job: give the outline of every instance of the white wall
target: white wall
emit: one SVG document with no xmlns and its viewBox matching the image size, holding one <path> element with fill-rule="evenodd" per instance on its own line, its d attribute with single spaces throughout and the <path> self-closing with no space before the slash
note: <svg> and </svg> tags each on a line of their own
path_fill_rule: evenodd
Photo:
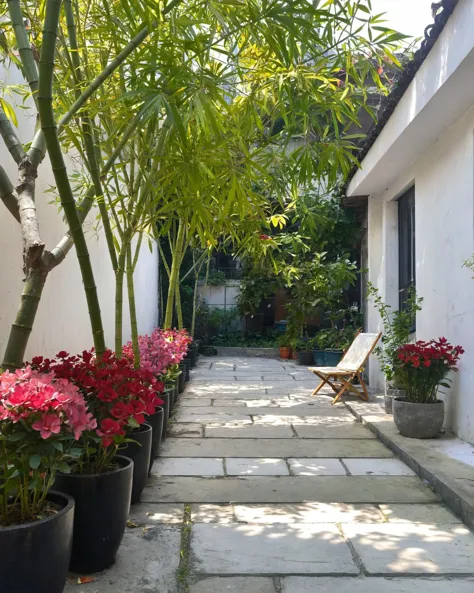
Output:
<svg viewBox="0 0 474 593">
<path fill-rule="evenodd" d="M 474 106 L 439 138 L 412 167 L 404 171 L 384 191 L 369 197 L 369 278 L 380 290 L 386 301 L 396 307 L 398 302 L 398 272 L 397 205 L 394 200 L 415 183 L 416 282 L 418 295 L 424 298 L 423 309 L 417 316 L 416 339 L 429 339 L 444 336 L 452 343 L 462 345 L 466 351 L 461 361 L 459 374 L 455 375 L 453 387 L 445 398 L 447 409 L 445 425 L 454 429 L 461 438 L 474 444 L 474 285 L 471 272 L 462 265 L 474 252 Z M 383 388 L 383 377 L 377 364 L 371 364 L 370 373 L 371 386 Z M 378 314 L 372 309 L 367 317 L 369 330 L 376 330 L 379 326 Z"/>
<path fill-rule="evenodd" d="M 46 283 L 27 351 L 27 359 L 36 354 L 52 355 L 63 348 L 74 353 L 93 346 L 85 296 L 75 252 L 71 250 L 65 261 L 52 271 Z M 0 252 L 2 256 L 0 263 L 0 351 L 3 355 L 10 328 L 18 307 L 22 286 L 22 244 L 19 224 L 0 202 Z M 94 230 L 97 211 L 93 210 L 86 223 L 88 243 L 100 301 L 107 344 L 113 347 L 114 317 L 114 278 L 103 234 Z M 156 326 L 158 313 L 158 252 L 151 253 L 144 243 L 135 275 L 135 283 L 139 328 L 140 333 L 150 332 Z M 36 200 L 42 238 L 48 249 L 52 249 L 63 235 L 66 229 L 62 216 L 56 205 L 47 204 L 52 200 L 52 194 L 44 192 L 55 183 L 47 158 L 40 167 L 36 187 Z M 33 111 L 18 110 L 19 126 L 18 133 L 22 142 L 30 142 L 34 133 L 35 117 Z M 14 184 L 16 179 L 16 166 L 0 138 L 0 162 L 9 174 Z M 124 295 L 124 340 L 128 340 L 131 335 L 125 286 Z M 6 77 L 9 84 L 22 82 L 18 71 L 11 69 L 6 73 L 0 72 L 2 78 Z"/>
<path fill-rule="evenodd" d="M 198 290 L 199 298 L 205 300 L 208 305 L 212 307 L 231 309 L 237 307 L 237 301 L 240 290 L 240 280 L 228 280 L 225 285 L 199 285 Z"/>
</svg>

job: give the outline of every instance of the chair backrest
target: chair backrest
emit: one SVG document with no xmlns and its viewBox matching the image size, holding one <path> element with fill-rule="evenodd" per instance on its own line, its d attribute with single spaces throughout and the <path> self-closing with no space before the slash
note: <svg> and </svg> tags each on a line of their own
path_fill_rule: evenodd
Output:
<svg viewBox="0 0 474 593">
<path fill-rule="evenodd" d="M 377 334 L 373 333 L 359 333 L 354 340 L 344 356 L 337 366 L 344 370 L 357 371 L 363 366 L 375 347 L 381 336 L 381 333 Z"/>
</svg>

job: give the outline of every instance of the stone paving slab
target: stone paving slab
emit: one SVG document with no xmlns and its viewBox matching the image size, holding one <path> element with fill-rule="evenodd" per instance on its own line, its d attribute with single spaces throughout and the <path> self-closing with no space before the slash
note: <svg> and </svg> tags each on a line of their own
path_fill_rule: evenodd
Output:
<svg viewBox="0 0 474 593">
<path fill-rule="evenodd" d="M 295 414 L 289 415 L 287 410 L 283 411 L 288 415 L 270 414 L 260 415 L 256 414 L 252 416 L 256 425 L 278 426 L 286 426 L 291 425 L 296 426 L 301 425 L 324 426 L 330 426 L 341 427 L 347 424 L 355 424 L 354 418 L 349 415 L 338 411 L 332 414 L 305 415 L 301 416 Z"/>
<path fill-rule="evenodd" d="M 344 467 L 338 459 L 331 458 L 327 459 L 321 458 L 311 458 L 307 459 L 300 458 L 296 459 L 289 459 L 288 461 L 292 474 L 298 476 L 342 476 L 347 475 Z"/>
<path fill-rule="evenodd" d="M 270 457 L 283 458 L 296 457 L 323 458 L 334 457 L 338 458 L 359 457 L 383 457 L 390 458 L 393 454 L 375 439 L 309 439 L 287 438 L 283 439 L 219 438 L 193 439 L 169 438 L 162 445 L 160 452 L 161 457 L 214 457 L 217 451 L 224 457 Z M 208 427 L 207 432 L 212 431 Z M 280 426 L 274 429 L 279 430 Z"/>
<path fill-rule="evenodd" d="M 224 470 L 222 458 L 200 458 L 194 457 L 192 458 L 165 458 L 157 460 L 152 470 L 152 475 L 163 476 L 224 476 Z"/>
<path fill-rule="evenodd" d="M 234 510 L 232 505 L 195 504 L 191 505 L 191 518 L 194 523 L 231 523 L 235 522 Z"/>
<path fill-rule="evenodd" d="M 131 521 L 140 525 L 149 525 L 165 523 L 174 524 L 179 524 L 183 522 L 184 510 L 184 504 L 156 503 L 139 503 L 131 506 L 129 518 Z"/>
<path fill-rule="evenodd" d="M 267 477 L 254 476 L 221 478 L 177 477 L 173 478 L 159 477 L 152 474 L 148 487 L 141 496 L 143 502 L 225 503 L 289 503 L 309 501 L 359 503 L 377 503 L 402 502 L 423 504 L 438 501 L 437 496 L 416 477 L 329 476 Z"/>
<path fill-rule="evenodd" d="M 180 542 L 181 538 L 180 529 L 176 526 L 154 526 L 145 528 L 131 529 L 127 530 L 119 549 L 116 562 L 111 569 L 95 574 L 92 582 L 78 587 L 77 579 L 72 579 L 66 587 L 65 593 L 157 593 L 178 593 L 176 574 L 180 559 Z"/>
<path fill-rule="evenodd" d="M 366 523 L 380 523 L 386 521 L 380 510 L 374 505 L 349 504 L 341 503 L 325 503 L 307 502 L 309 503 L 291 504 L 241 505 L 235 505 L 234 510 L 237 521 L 242 522 L 262 524 L 289 523 L 349 523 L 353 522 Z"/>
<path fill-rule="evenodd" d="M 230 415 L 236 418 L 229 418 L 240 420 L 242 416 L 245 419 L 250 416 L 260 417 L 266 415 L 272 417 L 281 417 L 282 422 L 291 423 L 291 419 L 295 417 L 303 417 L 347 419 L 346 421 L 355 422 L 353 415 L 348 412 L 346 408 L 340 407 L 339 408 L 327 406 L 311 406 L 299 404 L 292 407 L 283 407 L 256 405 L 248 406 L 221 406 L 218 402 L 214 402 L 212 407 L 197 406 L 190 409 L 187 407 L 176 414 L 175 418 L 187 417 L 184 421 L 195 422 L 208 422 L 213 420 L 201 420 L 202 417 L 215 416 L 223 416 L 226 418 Z M 289 399 L 287 403 L 291 403 Z"/>
<path fill-rule="evenodd" d="M 258 525 L 247 525 L 195 524 L 192 529 L 191 546 L 191 557 L 193 570 L 197 574 L 251 574 L 358 574 L 359 570 L 353 560 L 349 549 L 336 526 L 331 524 L 279 525 L 270 526 Z"/>
<path fill-rule="evenodd" d="M 299 438 L 318 439 L 376 439 L 375 435 L 370 432 L 362 425 L 356 422 L 339 422 L 341 423 L 336 423 L 321 425 L 305 425 L 301 424 L 297 425 L 293 425 L 296 433 Z"/>
<path fill-rule="evenodd" d="M 213 401 L 209 398 L 182 398 L 178 401 L 180 402 L 180 406 L 185 408 L 190 407 L 199 407 L 201 408 L 205 406 L 211 406 Z"/>
<path fill-rule="evenodd" d="M 225 461 L 227 475 L 232 476 L 242 475 L 279 476 L 289 476 L 289 470 L 285 460 L 276 458 L 226 458 Z"/>
<path fill-rule="evenodd" d="M 395 458 L 389 459 L 373 459 L 368 458 L 364 459 L 348 459 L 344 461 L 351 475 L 371 475 L 375 476 L 390 475 L 404 475 L 408 476 L 413 475 L 417 475 L 413 471 L 400 460 Z"/>
<path fill-rule="evenodd" d="M 294 434 L 290 426 L 253 426 L 235 426 L 231 427 L 213 426 L 205 426 L 205 436 L 208 438 L 217 438 L 236 439 L 234 438 L 249 439 L 269 439 L 273 438 L 278 439 L 287 438 L 289 439 L 294 437 Z"/>
<path fill-rule="evenodd" d="M 203 437 L 204 435 L 204 431 L 202 425 L 195 423 L 174 423 L 174 422 L 169 425 L 167 433 L 168 437 L 198 438 Z M 164 443 L 161 445 L 164 446 Z"/>
<path fill-rule="evenodd" d="M 380 509 L 383 514 L 390 523 L 411 523 L 440 524 L 447 524 L 451 523 L 458 524 L 462 524 L 462 521 L 441 504 L 423 505 L 397 504 L 380 504 Z"/>
<path fill-rule="evenodd" d="M 368 572 L 375 575 L 399 573 L 410 574 L 469 574 L 474 576 L 474 536 L 467 528 L 454 525 L 398 524 L 385 523 L 380 525 L 344 524 L 342 528 L 345 536 L 349 538 L 356 552 L 360 557 Z"/>
<path fill-rule="evenodd" d="M 190 589 L 190 593 L 276 593 L 272 579 L 268 577 L 216 577 L 204 579 L 195 584 L 191 585 Z"/>
<path fill-rule="evenodd" d="M 358 578 L 344 577 L 340 578 L 328 577 L 286 577 L 281 579 L 282 587 L 282 593 L 407 593 L 472 593 L 474 589 L 474 580 L 464 580 L 456 579 L 444 580 L 418 579 L 409 578 L 403 579 L 371 578 Z"/>
<path fill-rule="evenodd" d="M 250 415 L 234 414 L 228 412 L 230 408 L 226 408 L 227 412 L 214 412 L 212 408 L 208 408 L 213 412 L 208 411 L 196 413 L 190 411 L 184 412 L 179 412 L 174 415 L 173 420 L 174 423 L 196 423 L 200 424 L 217 423 L 225 423 L 228 425 L 232 423 L 237 424 L 240 426 L 246 424 L 251 424 L 252 422 Z M 193 410 L 195 409 L 189 408 L 187 410 Z"/>
</svg>

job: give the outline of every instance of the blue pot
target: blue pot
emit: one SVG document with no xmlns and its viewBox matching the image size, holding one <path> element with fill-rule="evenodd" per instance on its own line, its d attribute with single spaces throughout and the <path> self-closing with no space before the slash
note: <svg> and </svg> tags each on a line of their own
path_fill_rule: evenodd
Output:
<svg viewBox="0 0 474 593">
<path fill-rule="evenodd" d="M 325 356 L 326 366 L 331 367 L 335 367 L 341 360 L 343 356 L 343 351 L 341 350 L 326 350 L 325 352 Z"/>
<path fill-rule="evenodd" d="M 326 351 L 322 350 L 314 349 L 313 352 L 313 359 L 316 366 L 322 367 L 327 365 L 326 360 Z"/>
</svg>

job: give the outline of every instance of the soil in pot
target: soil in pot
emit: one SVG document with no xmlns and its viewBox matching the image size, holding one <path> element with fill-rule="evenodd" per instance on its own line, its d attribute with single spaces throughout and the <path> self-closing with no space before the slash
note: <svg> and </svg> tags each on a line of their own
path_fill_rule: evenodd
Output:
<svg viewBox="0 0 474 593">
<path fill-rule="evenodd" d="M 162 435 L 164 427 L 164 409 L 161 407 L 157 407 L 155 413 L 148 416 L 147 423 L 151 426 L 152 430 L 152 441 L 151 448 L 150 461 L 148 473 L 150 473 L 154 463 L 156 457 L 158 456 L 161 444 L 162 439 Z"/>
<path fill-rule="evenodd" d="M 279 354 L 282 359 L 290 359 L 291 355 L 291 347 L 279 347 Z"/>
<path fill-rule="evenodd" d="M 65 587 L 69 567 L 73 538 L 74 508 L 74 500 L 66 494 L 51 491 L 48 495 L 48 500 L 59 510 L 44 519 L 24 524 L 5 527 L 0 527 L 0 591 L 6 593 L 62 593 Z"/>
<path fill-rule="evenodd" d="M 185 386 L 185 365 L 182 363 L 179 364 L 180 371 L 181 371 L 179 376 L 178 377 L 178 390 L 179 394 L 183 393 Z"/>
<path fill-rule="evenodd" d="M 130 507 L 133 477 L 133 461 L 123 456 L 116 456 L 117 468 L 107 473 L 90 475 L 64 474 L 57 474 L 55 488 L 72 496 L 75 502 L 74 531 L 70 570 L 80 574 L 89 574 L 103 570 L 111 566 L 115 561 L 116 555 L 124 534 Z"/>
<path fill-rule="evenodd" d="M 313 364 L 313 353 L 310 351 L 299 351 L 298 356 L 299 364 L 303 366 L 312 366 Z"/>
<path fill-rule="evenodd" d="M 415 403 L 396 397 L 393 401 L 393 415 L 395 424 L 402 435 L 406 437 L 420 439 L 428 439 L 438 437 L 444 421 L 444 402 L 439 400 L 435 403 Z"/>
<path fill-rule="evenodd" d="M 326 351 L 317 349 L 314 349 L 312 353 L 313 355 L 313 359 L 315 366 L 322 367 L 327 366 L 326 363 Z"/>
<path fill-rule="evenodd" d="M 152 440 L 152 427 L 146 423 L 136 430 L 127 434 L 127 438 L 134 442 L 127 442 L 124 447 L 120 449 L 120 453 L 133 460 L 133 480 L 132 487 L 131 504 L 135 504 L 140 502 L 142 492 L 146 485 L 150 467 Z"/>
</svg>

